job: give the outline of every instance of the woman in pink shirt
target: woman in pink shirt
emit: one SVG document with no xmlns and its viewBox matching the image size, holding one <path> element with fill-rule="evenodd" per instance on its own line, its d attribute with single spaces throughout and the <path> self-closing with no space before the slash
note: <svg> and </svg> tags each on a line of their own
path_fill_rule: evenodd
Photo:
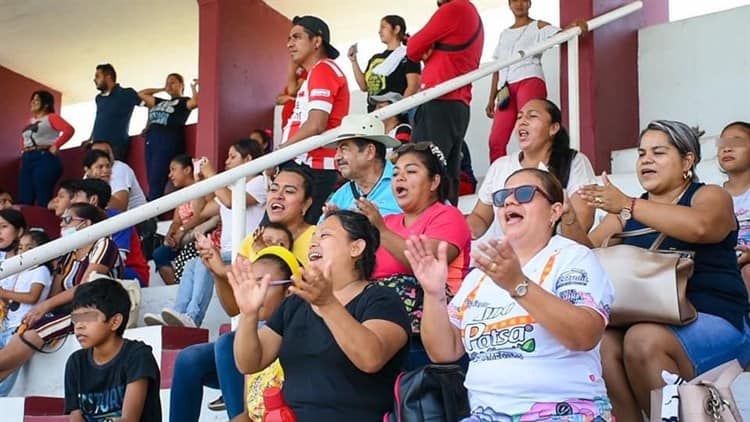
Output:
<svg viewBox="0 0 750 422">
<path fill-rule="evenodd" d="M 364 199 L 358 199 L 358 207 L 380 231 L 381 246 L 376 253 L 376 262 L 372 277 L 378 283 L 395 289 L 399 294 L 410 317 L 412 333 L 416 335 L 413 339 L 418 341 L 422 311 L 423 293 L 404 254 L 406 238 L 413 235 L 425 235 L 429 239 L 427 243 L 435 252 L 440 241 L 447 241 L 449 269 L 447 297 L 451 297 L 457 290 L 468 268 L 471 236 L 468 224 L 459 210 L 446 202 L 449 195 L 450 184 L 446 174 L 445 158 L 438 147 L 428 141 L 405 145 L 395 150 L 394 173 L 392 181 L 392 189 L 402 213 L 382 217 L 374 204 Z M 412 356 L 410 364 L 417 364 Z"/>
<path fill-rule="evenodd" d="M 32 116 L 29 123 L 22 131 L 22 145 L 21 168 L 19 176 L 19 204 L 46 206 L 53 195 L 54 188 L 63 171 L 62 163 L 57 155 L 59 148 L 73 136 L 74 128 L 67 122 L 55 113 L 54 98 L 50 92 L 43 90 L 33 92 L 30 101 L 30 109 Z"/>
</svg>

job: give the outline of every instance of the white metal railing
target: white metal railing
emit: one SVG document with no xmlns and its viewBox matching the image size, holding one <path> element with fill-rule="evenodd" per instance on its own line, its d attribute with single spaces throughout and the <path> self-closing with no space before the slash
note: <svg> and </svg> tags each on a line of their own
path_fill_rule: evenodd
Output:
<svg viewBox="0 0 750 422">
<path fill-rule="evenodd" d="M 185 202 L 206 195 L 226 186 L 233 185 L 232 206 L 232 228 L 233 252 L 237 250 L 238 246 L 245 234 L 244 222 L 245 200 L 245 178 L 257 174 L 266 169 L 292 159 L 298 155 L 328 144 L 338 135 L 340 129 L 336 128 L 293 144 L 230 170 L 218 174 L 212 177 L 86 228 L 68 237 L 47 243 L 0 263 L 0 279 L 50 260 L 82 246 L 175 208 Z M 582 30 L 575 26 L 510 57 L 484 64 L 474 71 L 457 77 L 383 108 L 373 111 L 371 115 L 382 120 L 405 112 L 417 106 L 489 75 L 522 60 L 528 55 L 535 55 L 564 42 L 568 42 L 568 73 L 569 97 L 568 102 L 569 124 L 572 146 L 577 149 L 580 141 L 578 67 L 578 37 Z M 636 1 L 627 5 L 593 18 L 587 22 L 590 31 L 641 9 L 643 1 Z"/>
</svg>

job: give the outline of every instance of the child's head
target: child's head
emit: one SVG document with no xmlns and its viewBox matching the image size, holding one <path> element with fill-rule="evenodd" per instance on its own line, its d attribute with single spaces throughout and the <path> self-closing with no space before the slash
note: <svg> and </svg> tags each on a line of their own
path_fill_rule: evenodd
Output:
<svg viewBox="0 0 750 422">
<path fill-rule="evenodd" d="M 291 284 L 291 276 L 299 278 L 301 273 L 301 268 L 295 256 L 287 249 L 280 246 L 270 246 L 259 251 L 253 263 L 252 268 L 253 273 L 257 280 L 261 280 L 267 274 L 271 277 L 271 282 L 259 316 L 260 320 L 267 320 L 275 311 L 286 296 L 288 288 Z"/>
<path fill-rule="evenodd" d="M 750 123 L 746 122 L 738 121 L 728 124 L 722 131 L 719 139 L 717 142 L 717 152 L 719 164 L 722 170 L 731 176 L 733 174 L 741 173 L 750 169 Z"/>
<path fill-rule="evenodd" d="M 18 249 L 18 253 L 23 253 L 50 241 L 49 235 L 42 229 L 38 228 L 33 228 L 23 234 L 19 240 Z M 53 267 L 53 260 L 52 260 L 42 265 L 47 266 L 51 271 Z"/>
<path fill-rule="evenodd" d="M 184 187 L 190 184 L 194 181 L 194 171 L 193 160 L 191 156 L 184 154 L 180 154 L 172 159 L 169 166 L 169 172 L 168 177 L 175 187 L 179 188 Z"/>
<path fill-rule="evenodd" d="M 83 348 L 98 347 L 113 335 L 122 337 L 128 322 L 131 305 L 129 295 L 121 284 L 116 281 L 106 278 L 100 278 L 87 283 L 83 283 L 77 287 L 73 297 L 71 319 L 76 337 Z"/>
<path fill-rule="evenodd" d="M 268 246 L 280 246 L 292 251 L 293 246 L 293 235 L 284 225 L 276 222 L 270 222 L 263 226 L 262 226 L 256 235 L 253 244 L 253 249 L 255 253 Z"/>
</svg>

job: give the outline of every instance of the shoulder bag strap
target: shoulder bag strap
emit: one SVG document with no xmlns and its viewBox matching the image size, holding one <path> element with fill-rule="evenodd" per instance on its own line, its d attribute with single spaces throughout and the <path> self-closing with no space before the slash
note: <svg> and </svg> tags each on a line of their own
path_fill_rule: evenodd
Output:
<svg viewBox="0 0 750 422">
<path fill-rule="evenodd" d="M 455 52 L 464 50 L 470 47 L 476 40 L 482 31 L 482 23 L 480 18 L 479 20 L 479 24 L 476 30 L 470 39 L 466 42 L 458 45 L 454 44 L 447 44 L 438 42 L 434 44 L 434 49 L 444 51 Z"/>
</svg>

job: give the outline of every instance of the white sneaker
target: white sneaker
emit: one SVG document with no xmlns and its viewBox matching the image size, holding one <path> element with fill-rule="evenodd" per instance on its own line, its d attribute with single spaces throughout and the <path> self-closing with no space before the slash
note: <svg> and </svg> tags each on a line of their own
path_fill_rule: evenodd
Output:
<svg viewBox="0 0 750 422">
<path fill-rule="evenodd" d="M 159 317 L 159 315 L 152 313 L 146 313 L 144 316 L 144 323 L 148 326 L 150 326 L 167 325 L 160 315 Z"/>
<path fill-rule="evenodd" d="M 183 327 L 187 327 L 196 328 L 197 326 L 191 317 L 168 308 L 164 308 L 161 313 L 162 318 L 166 325 L 170 326 Z"/>
</svg>

